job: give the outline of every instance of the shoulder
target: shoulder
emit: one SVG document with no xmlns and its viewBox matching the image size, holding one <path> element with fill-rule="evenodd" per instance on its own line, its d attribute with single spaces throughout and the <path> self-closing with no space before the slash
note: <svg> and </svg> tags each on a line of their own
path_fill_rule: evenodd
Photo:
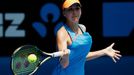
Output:
<svg viewBox="0 0 134 75">
<path fill-rule="evenodd" d="M 65 27 L 63 26 L 57 31 L 57 35 L 65 35 L 66 31 Z"/>
<path fill-rule="evenodd" d="M 81 31 L 86 32 L 86 28 L 85 25 L 81 24 L 79 24 L 79 27 L 83 30 Z"/>
<path fill-rule="evenodd" d="M 62 26 L 57 32 L 57 39 L 65 39 L 67 36 L 67 32 L 64 26 Z"/>
</svg>

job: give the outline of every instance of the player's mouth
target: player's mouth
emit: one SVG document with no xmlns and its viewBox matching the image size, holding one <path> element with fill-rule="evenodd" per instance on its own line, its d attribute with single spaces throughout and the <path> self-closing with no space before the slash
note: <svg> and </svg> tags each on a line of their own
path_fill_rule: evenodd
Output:
<svg viewBox="0 0 134 75">
<path fill-rule="evenodd" d="M 73 17 L 73 21 L 78 22 L 79 21 L 78 17 Z"/>
</svg>

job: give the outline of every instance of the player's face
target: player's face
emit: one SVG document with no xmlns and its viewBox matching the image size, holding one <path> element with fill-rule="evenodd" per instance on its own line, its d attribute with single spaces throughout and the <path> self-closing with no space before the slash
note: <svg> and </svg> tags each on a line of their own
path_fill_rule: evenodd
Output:
<svg viewBox="0 0 134 75">
<path fill-rule="evenodd" d="M 81 8 L 78 4 L 74 4 L 68 8 L 64 10 L 64 13 L 63 13 L 66 18 L 69 22 L 76 23 L 78 23 L 81 15 Z"/>
</svg>

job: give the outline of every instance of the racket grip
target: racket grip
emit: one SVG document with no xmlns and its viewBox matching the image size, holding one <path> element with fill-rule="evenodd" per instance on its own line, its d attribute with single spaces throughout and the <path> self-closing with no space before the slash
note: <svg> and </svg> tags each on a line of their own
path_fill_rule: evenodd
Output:
<svg viewBox="0 0 134 75">
<path fill-rule="evenodd" d="M 52 53 L 52 57 L 58 57 L 63 56 L 64 52 L 63 54 L 63 51 L 58 51 L 60 52 L 56 52 Z M 70 55 L 70 50 L 68 48 L 68 52 Z"/>
</svg>

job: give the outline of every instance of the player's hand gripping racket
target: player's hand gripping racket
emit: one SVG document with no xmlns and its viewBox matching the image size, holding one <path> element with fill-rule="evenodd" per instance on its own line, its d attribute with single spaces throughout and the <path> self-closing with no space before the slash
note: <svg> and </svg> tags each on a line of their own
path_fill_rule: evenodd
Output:
<svg viewBox="0 0 134 75">
<path fill-rule="evenodd" d="M 11 66 L 12 70 L 15 75 L 30 75 L 34 74 L 42 63 L 44 63 L 49 59 L 53 57 L 59 57 L 63 55 L 63 51 L 56 52 L 52 53 L 47 53 L 42 51 L 35 46 L 29 45 L 26 45 L 22 46 L 16 49 L 12 55 Z M 28 58 L 29 58 L 29 54 L 30 56 L 31 54 L 34 55 L 32 59 L 33 59 L 35 60 L 30 62 Z M 70 54 L 70 50 L 68 50 L 69 55 Z"/>
</svg>

